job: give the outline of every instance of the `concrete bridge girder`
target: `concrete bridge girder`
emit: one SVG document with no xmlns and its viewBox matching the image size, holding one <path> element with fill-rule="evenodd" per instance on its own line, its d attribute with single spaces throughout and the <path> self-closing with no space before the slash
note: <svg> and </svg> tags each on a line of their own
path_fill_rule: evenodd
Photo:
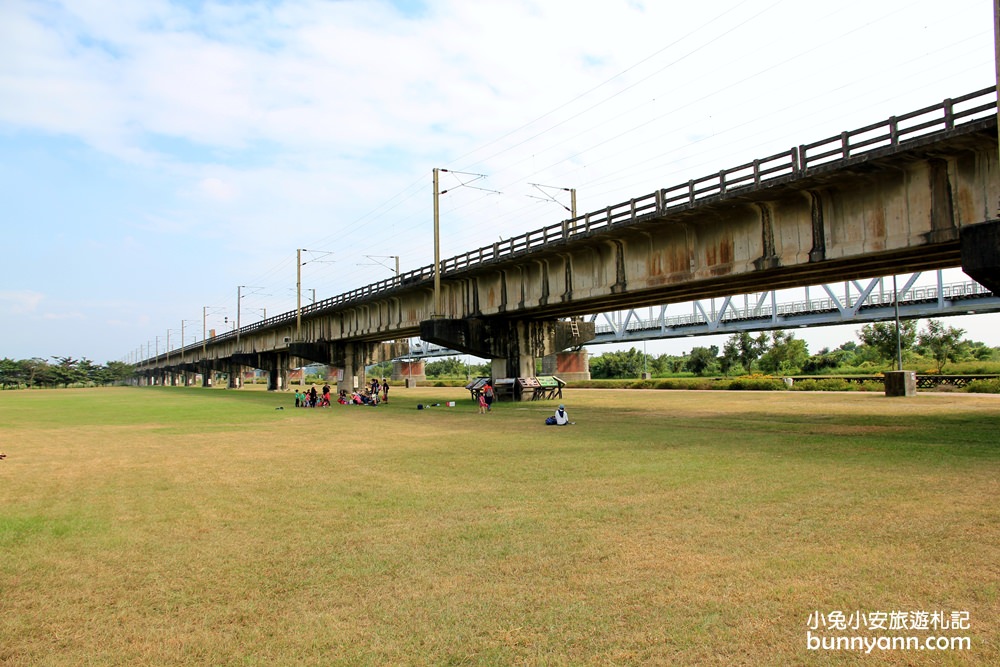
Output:
<svg viewBox="0 0 1000 667">
<path fill-rule="evenodd" d="M 996 295 L 1000 294 L 1000 220 L 986 223 L 963 227 L 961 231 L 961 250 L 963 270 L 971 277 Z"/>
</svg>

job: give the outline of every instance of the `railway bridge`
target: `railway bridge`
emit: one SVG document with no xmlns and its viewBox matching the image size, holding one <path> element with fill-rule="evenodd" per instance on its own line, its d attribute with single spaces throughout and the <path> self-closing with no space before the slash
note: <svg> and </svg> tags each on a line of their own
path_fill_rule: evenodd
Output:
<svg viewBox="0 0 1000 667">
<path fill-rule="evenodd" d="M 1000 226 L 996 88 L 990 87 L 657 191 L 508 239 L 270 318 L 217 337 L 141 360 L 136 371 L 160 379 L 177 372 L 224 370 L 234 379 L 242 365 L 270 370 L 270 389 L 279 389 L 289 369 L 314 361 L 344 369 L 343 388 L 369 364 L 405 354 L 403 340 L 413 336 L 491 361 L 494 377 L 532 377 L 536 359 L 587 343 L 595 336 L 594 322 L 582 319 L 586 314 L 784 288 L 959 266 L 991 291 L 1000 293 Z"/>
</svg>

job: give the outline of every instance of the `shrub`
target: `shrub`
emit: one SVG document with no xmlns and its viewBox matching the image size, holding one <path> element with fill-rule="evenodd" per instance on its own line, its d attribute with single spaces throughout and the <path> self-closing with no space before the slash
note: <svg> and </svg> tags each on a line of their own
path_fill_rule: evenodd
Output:
<svg viewBox="0 0 1000 667">
<path fill-rule="evenodd" d="M 763 376 L 750 376 L 746 377 L 735 378 L 729 381 L 727 388 L 732 390 L 782 391 L 786 389 L 786 386 L 782 379 Z"/>
<path fill-rule="evenodd" d="M 824 379 L 812 379 L 796 380 L 792 388 L 795 390 L 808 391 L 852 391 L 859 386 L 840 378 L 826 378 Z"/>
<path fill-rule="evenodd" d="M 948 374 L 955 375 L 969 375 L 992 374 L 1000 373 L 1000 363 L 992 361 L 964 361 L 955 363 L 948 365 Z"/>
<path fill-rule="evenodd" d="M 970 393 L 1000 393 L 1000 379 L 991 379 L 989 380 L 974 380 L 968 384 L 965 390 Z"/>
</svg>

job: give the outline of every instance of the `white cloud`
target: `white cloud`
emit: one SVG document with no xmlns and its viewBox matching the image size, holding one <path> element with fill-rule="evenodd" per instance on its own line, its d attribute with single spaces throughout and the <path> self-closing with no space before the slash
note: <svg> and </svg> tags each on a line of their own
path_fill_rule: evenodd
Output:
<svg viewBox="0 0 1000 667">
<path fill-rule="evenodd" d="M 84 314 L 77 312 L 65 312 L 61 313 L 46 313 L 41 317 L 45 320 L 53 321 L 72 320 L 82 320 L 86 319 Z"/>
<path fill-rule="evenodd" d="M 10 315 L 21 315 L 35 312 L 41 302 L 45 299 L 45 295 L 41 293 L 29 290 L 0 290 L 0 312 L 5 312 Z"/>
<path fill-rule="evenodd" d="M 209 177 L 201 180 L 198 184 L 199 192 L 211 200 L 222 202 L 228 202 L 233 200 L 239 195 L 239 189 L 230 182 L 214 177 Z"/>
</svg>

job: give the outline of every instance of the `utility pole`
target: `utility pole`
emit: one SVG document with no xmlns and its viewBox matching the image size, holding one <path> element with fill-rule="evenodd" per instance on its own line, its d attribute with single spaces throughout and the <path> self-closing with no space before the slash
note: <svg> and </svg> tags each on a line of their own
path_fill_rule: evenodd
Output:
<svg viewBox="0 0 1000 667">
<path fill-rule="evenodd" d="M 206 350 L 207 342 L 207 312 L 210 308 L 215 313 L 225 310 L 221 307 L 203 306 L 203 321 L 202 354 L 203 358 L 207 357 L 207 348 Z"/>
<path fill-rule="evenodd" d="M 575 220 L 577 216 L 577 210 L 576 189 L 556 186 L 547 186 L 534 183 L 529 184 L 544 194 L 544 197 L 539 197 L 532 195 L 527 196 L 544 201 L 550 201 L 558 204 L 570 213 L 571 220 Z M 544 189 L 554 189 L 564 191 L 570 193 L 570 207 L 567 207 L 552 196 Z M 570 231 L 575 230 L 575 221 L 574 226 Z"/>
<path fill-rule="evenodd" d="M 302 252 L 317 252 L 322 253 L 319 257 L 324 257 L 333 254 L 332 251 L 310 251 L 307 249 L 297 249 L 297 259 L 296 263 L 297 267 L 296 293 L 297 297 L 296 316 L 296 341 L 302 341 L 301 330 L 301 295 L 302 291 L 301 280 L 301 267 L 308 263 L 302 261 Z M 312 289 L 313 297 L 313 301 L 315 304 L 315 289 Z M 323 261 L 319 259 L 314 259 L 311 262 Z"/>
<path fill-rule="evenodd" d="M 241 351 L 240 344 L 241 314 L 241 301 L 244 295 L 242 295 L 241 290 L 245 288 L 255 290 L 260 290 L 264 288 L 260 287 L 254 287 L 242 285 L 243 286 L 238 286 L 237 313 L 236 324 L 236 351 Z"/>
<path fill-rule="evenodd" d="M 183 364 L 186 358 L 185 343 L 185 326 L 187 322 L 191 322 L 193 320 L 181 320 L 181 360 Z"/>
<path fill-rule="evenodd" d="M 296 317 L 296 341 L 301 341 L 301 265 L 302 267 L 301 257 L 302 249 L 297 249 L 297 262 L 296 260 L 297 271 L 296 292 L 297 296 Z"/>
<path fill-rule="evenodd" d="M 433 318 L 438 318 L 442 316 L 440 289 L 440 260 L 439 199 L 440 195 L 439 190 L 439 168 L 433 168 L 433 235 L 434 257 L 434 311 L 432 315 Z"/>
<path fill-rule="evenodd" d="M 896 275 L 894 273 L 893 278 L 894 304 L 896 341 L 897 365 L 897 370 L 902 372 L 901 341 L 901 335 L 899 315 L 899 307 L 898 300 L 899 296 L 898 292 Z"/>
<path fill-rule="evenodd" d="M 243 286 L 238 286 L 237 312 L 236 335 L 236 344 L 235 351 L 241 351 L 240 344 L 240 327 L 241 299 L 241 290 Z"/>
<path fill-rule="evenodd" d="M 1000 100 L 1000 0 L 994 0 L 994 16 L 993 14 L 994 30 L 995 60 L 995 72 L 996 72 L 998 100 Z M 998 139 L 1000 139 L 1000 103 L 998 103 L 998 110 L 997 114 L 998 124 Z M 998 211 L 1000 211 L 1000 206 L 998 206 Z M 1000 216 L 1000 212 L 998 212 L 998 216 Z"/>
<path fill-rule="evenodd" d="M 400 272 L 399 265 L 400 256 L 379 256 L 365 255 L 366 258 L 373 260 L 374 264 L 358 264 L 361 265 L 379 265 L 394 271 L 395 276 L 398 282 L 399 272 Z M 379 261 L 381 259 L 395 259 L 395 267 L 394 269 Z"/>
<path fill-rule="evenodd" d="M 483 174 L 477 174 L 465 172 L 457 172 L 446 169 L 433 168 L 433 202 L 434 236 L 434 312 L 432 317 L 439 318 L 444 316 L 441 304 L 440 280 L 441 276 L 440 241 L 440 216 L 439 201 L 440 195 L 447 193 L 450 190 L 439 190 L 439 172 L 451 173 L 456 176 L 460 175 L 471 178 L 454 187 L 466 187 L 496 194 L 502 194 L 497 191 L 472 186 L 468 184 L 487 177 Z"/>
</svg>

